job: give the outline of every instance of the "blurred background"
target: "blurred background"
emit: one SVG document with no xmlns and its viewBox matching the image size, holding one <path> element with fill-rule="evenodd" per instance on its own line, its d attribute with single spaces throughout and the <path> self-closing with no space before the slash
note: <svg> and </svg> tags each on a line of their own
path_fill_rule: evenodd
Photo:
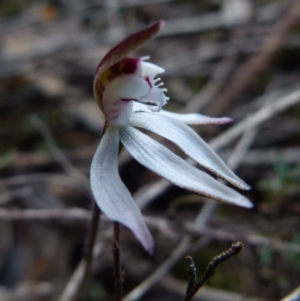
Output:
<svg viewBox="0 0 300 301">
<path fill-rule="evenodd" d="M 142 209 L 156 242 L 155 254 L 150 258 L 128 230 L 122 229 L 121 255 L 125 276 L 124 291 L 125 301 L 144 300 L 180 300 L 184 294 L 188 277 L 186 255 L 193 256 L 200 276 L 212 258 L 230 247 L 231 243 L 239 240 L 245 244 L 242 253 L 223 264 L 194 299 L 203 301 L 280 300 L 299 285 L 300 273 L 300 119 L 300 1 L 282 0 L 72 0 L 38 1 L 34 0 L 0 1 L 0 232 L 0 301 L 48 301 L 52 300 L 67 301 L 75 300 L 67 289 L 76 282 L 74 277 L 84 252 L 91 206 L 93 202 L 88 182 L 90 163 L 94 152 L 99 142 L 103 124 L 101 113 L 93 99 L 92 86 L 95 69 L 103 55 L 114 45 L 128 35 L 160 19 L 168 23 L 160 36 L 133 55 L 138 56 L 151 55 L 151 61 L 166 70 L 162 77 L 170 98 L 167 109 L 178 112 L 198 112 L 212 116 L 231 116 L 235 122 L 225 126 L 198 126 L 194 128 L 217 152 L 252 188 L 246 195 L 255 205 L 254 209 L 248 210 L 224 204 L 206 203 L 205 199 L 170 185 L 137 163 L 124 151 L 120 157 L 120 172 L 122 178 Z M 112 300 L 113 294 L 112 223 L 102 216 L 92 273 L 84 300 Z M 163 143 L 175 152 L 185 157 L 172 143 Z"/>
</svg>

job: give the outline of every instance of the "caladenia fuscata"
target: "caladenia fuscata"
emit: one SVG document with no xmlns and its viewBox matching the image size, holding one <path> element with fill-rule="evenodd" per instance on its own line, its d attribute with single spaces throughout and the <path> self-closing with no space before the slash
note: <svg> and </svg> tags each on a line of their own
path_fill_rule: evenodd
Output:
<svg viewBox="0 0 300 301">
<path fill-rule="evenodd" d="M 212 173 L 217 177 L 239 189 L 248 190 L 249 186 L 229 169 L 226 165 L 210 147 L 189 125 L 214 124 L 225 124 L 231 121 L 229 117 L 219 118 L 213 118 L 199 114 L 180 114 L 164 111 L 163 107 L 169 99 L 166 95 L 167 90 L 157 75 L 164 72 L 164 69 L 148 62 L 149 57 L 133 58 L 128 54 L 137 49 L 157 35 L 165 24 L 162 20 L 132 35 L 111 49 L 104 57 L 98 66 L 94 81 L 94 95 L 105 119 L 105 130 L 91 165 L 91 187 L 97 204 L 103 213 L 113 220 L 129 228 L 147 251 L 153 253 L 154 241 L 139 209 L 128 190 L 120 178 L 118 168 L 118 157 L 120 142 L 138 162 L 172 183 L 180 187 L 214 200 L 244 207 L 252 207 L 251 203 L 247 198 L 203 171 L 185 161 L 161 144 L 139 130 L 144 129 L 159 135 L 176 144 L 183 152 L 198 164 Z"/>
</svg>

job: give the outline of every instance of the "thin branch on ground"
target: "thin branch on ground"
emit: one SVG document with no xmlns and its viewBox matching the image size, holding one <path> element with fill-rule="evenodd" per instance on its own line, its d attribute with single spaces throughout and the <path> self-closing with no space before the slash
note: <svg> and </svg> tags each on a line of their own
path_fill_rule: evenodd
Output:
<svg viewBox="0 0 300 301">
<path fill-rule="evenodd" d="M 43 172 L 39 173 L 34 173 L 23 175 L 18 175 L 5 178 L 1 179 L 1 184 L 5 186 L 24 186 L 29 185 L 46 182 L 50 182 L 54 183 L 58 185 L 65 185 L 82 192 L 86 192 L 86 191 L 90 192 L 90 188 L 83 184 L 81 180 L 75 178 L 70 176 L 57 173 L 50 173 Z"/>
<path fill-rule="evenodd" d="M 34 209 L 14 210 L 0 209 L 0 221 L 33 221 L 56 222 L 80 222 L 86 222 L 91 220 L 91 212 L 83 209 Z M 300 253 L 300 247 L 296 243 L 292 243 L 277 239 L 265 237 L 254 233 L 249 233 L 247 234 L 227 231 L 223 229 L 215 229 L 207 226 L 203 228 L 195 227 L 194 223 L 188 223 L 185 227 L 187 231 L 194 235 L 204 235 L 218 240 L 231 241 L 241 239 L 252 245 L 259 246 L 267 246 L 271 245 L 274 250 Z M 166 220 L 158 217 L 149 217 L 145 216 L 145 220 L 152 228 L 156 226 L 158 230 L 163 232 L 166 231 L 166 235 L 175 235 L 174 231 L 172 231 L 172 224 Z M 105 217 L 103 217 L 104 222 L 109 220 Z"/>
<path fill-rule="evenodd" d="M 16 210 L 8 209 L 0 209 L 0 220 L 5 221 L 37 221 L 54 222 L 58 221 L 59 222 L 87 222 L 91 220 L 92 213 L 88 210 L 77 208 L 69 208 L 65 209 L 61 208 L 59 209 L 24 209 L 20 210 L 20 209 Z"/>
<path fill-rule="evenodd" d="M 202 229 L 195 227 L 192 223 L 188 223 L 185 228 L 188 232 L 202 236 L 204 235 L 216 239 L 214 240 L 227 241 L 242 240 L 246 243 L 255 246 L 272 246 L 272 249 L 283 252 L 293 252 L 300 255 L 300 247 L 298 244 L 285 241 L 276 238 L 272 238 L 260 235 L 254 233 L 234 232 L 227 231 L 221 228 L 216 229 L 208 226 L 201 228 Z"/>
<path fill-rule="evenodd" d="M 274 166 L 280 157 L 286 162 L 292 164 L 298 164 L 300 161 L 300 147 L 296 146 L 294 147 L 285 147 L 281 148 L 274 147 L 261 149 L 249 150 L 242 160 L 241 165 L 254 167 L 265 165 L 269 165 Z M 227 150 L 220 152 L 220 157 L 226 160 L 230 157 L 232 153 L 232 149 Z"/>
<path fill-rule="evenodd" d="M 114 234 L 113 249 L 114 265 L 114 269 L 115 289 L 115 301 L 120 301 L 122 300 L 123 288 L 123 282 L 124 282 L 121 264 L 120 255 L 120 225 L 118 222 L 114 222 Z"/>
<path fill-rule="evenodd" d="M 236 255 L 242 250 L 243 245 L 241 242 L 237 242 L 232 244 L 231 248 L 215 257 L 212 260 L 208 265 L 203 275 L 200 279 L 197 279 L 196 272 L 196 268 L 193 262 L 192 257 L 188 256 L 186 257 L 188 264 L 188 266 L 190 277 L 187 287 L 186 294 L 182 300 L 183 301 L 190 301 L 197 292 L 203 285 L 208 279 L 214 275 L 216 271 L 218 266 L 223 262 Z"/>
</svg>

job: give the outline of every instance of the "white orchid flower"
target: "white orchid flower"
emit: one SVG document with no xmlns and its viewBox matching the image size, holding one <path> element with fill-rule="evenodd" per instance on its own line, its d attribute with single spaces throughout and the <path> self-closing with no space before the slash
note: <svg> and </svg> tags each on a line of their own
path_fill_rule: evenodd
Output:
<svg viewBox="0 0 300 301">
<path fill-rule="evenodd" d="M 162 110 L 168 98 L 157 74 L 164 72 L 162 68 L 145 61 L 145 58 L 134 58 L 126 57 L 128 53 L 153 37 L 162 27 L 163 22 L 158 22 L 150 27 L 131 36 L 112 49 L 99 64 L 94 83 L 94 94 L 106 121 L 105 131 L 93 159 L 91 167 L 91 187 L 96 201 L 99 207 L 109 218 L 122 224 L 129 228 L 147 251 L 152 252 L 154 244 L 153 239 L 140 211 L 128 190 L 120 178 L 118 170 L 118 157 L 120 142 L 138 162 L 172 183 L 206 197 L 219 201 L 245 207 L 252 207 L 251 202 L 233 189 L 228 187 L 203 171 L 191 165 L 164 146 L 139 130 L 145 129 L 161 136 L 174 143 L 196 162 L 223 180 L 240 189 L 249 189 L 248 185 L 232 172 L 211 148 L 186 124 L 221 124 L 229 122 L 231 118 L 212 118 L 198 114 L 179 114 L 167 112 Z"/>
</svg>

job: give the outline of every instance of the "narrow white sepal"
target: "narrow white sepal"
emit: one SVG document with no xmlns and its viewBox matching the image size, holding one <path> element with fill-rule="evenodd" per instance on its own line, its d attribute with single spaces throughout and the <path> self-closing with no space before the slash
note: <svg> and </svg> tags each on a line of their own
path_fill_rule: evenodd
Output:
<svg viewBox="0 0 300 301">
<path fill-rule="evenodd" d="M 103 136 L 92 161 L 90 176 L 91 186 L 95 199 L 99 207 L 109 218 L 122 224 L 129 228 L 147 251 L 151 254 L 153 251 L 154 241 L 145 223 L 141 213 L 128 190 L 120 178 L 118 170 L 119 131 L 119 129 L 111 126 L 109 126 Z"/>
<path fill-rule="evenodd" d="M 200 136 L 193 130 L 185 124 L 172 118 L 161 115 L 142 112 L 138 112 L 131 115 L 130 121 L 130 125 L 146 129 L 159 135 L 173 142 L 180 148 L 190 157 L 200 165 L 238 188 L 247 190 L 251 188 L 249 186 L 233 172 L 227 166 L 222 160 Z"/>
<path fill-rule="evenodd" d="M 193 125 L 206 125 L 210 124 L 221 125 L 230 123 L 233 120 L 229 117 L 219 117 L 221 118 L 210 117 L 205 115 L 193 113 L 187 114 L 183 114 L 170 112 L 165 110 L 161 110 L 161 111 L 155 114 L 167 116 L 182 122 L 186 124 Z M 147 106 L 139 103 L 134 102 L 136 103 L 133 103 L 133 107 L 132 112 L 137 112 L 141 111 L 146 112 L 151 112 Z"/>
<path fill-rule="evenodd" d="M 248 208 L 253 206 L 249 200 L 237 192 L 221 183 L 204 172 L 194 167 L 173 153 L 165 147 L 141 132 L 131 126 L 124 126 L 120 131 L 120 138 L 123 144 L 135 159 L 144 166 L 158 174 L 172 183 L 187 190 L 193 191 L 199 194 L 218 201 L 225 202 Z"/>
<path fill-rule="evenodd" d="M 210 117 L 205 115 L 192 113 L 188 114 L 182 114 L 170 112 L 164 110 L 160 110 L 159 114 L 170 117 L 187 124 L 196 125 L 214 124 L 219 125 L 226 124 L 232 122 L 232 119 L 229 117 L 224 117 L 218 118 Z"/>
</svg>

